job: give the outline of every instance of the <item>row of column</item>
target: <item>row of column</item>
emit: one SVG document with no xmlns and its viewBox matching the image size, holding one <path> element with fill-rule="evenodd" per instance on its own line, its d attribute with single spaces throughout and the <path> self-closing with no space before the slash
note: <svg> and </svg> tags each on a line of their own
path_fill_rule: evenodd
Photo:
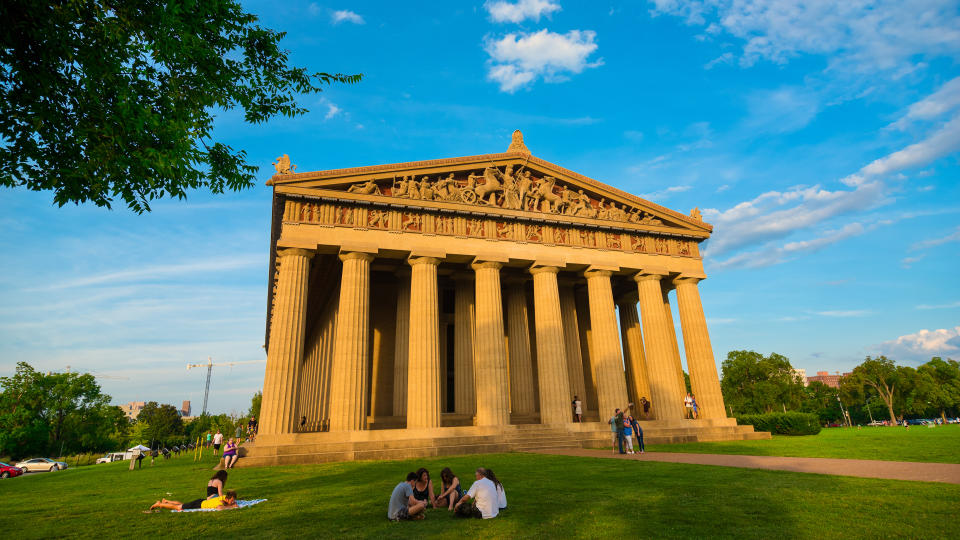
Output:
<svg viewBox="0 0 960 540">
<path fill-rule="evenodd" d="M 636 274 L 637 297 L 621 299 L 616 310 L 609 270 L 591 269 L 586 272 L 590 327 L 590 369 L 601 417 L 626 404 L 629 387 L 633 396 L 649 396 L 657 419 L 682 419 L 685 389 L 664 280 L 666 272 L 649 271 Z M 478 259 L 471 265 L 474 276 L 455 276 L 455 407 L 458 412 L 475 413 L 477 425 L 509 425 L 511 404 L 514 412 L 533 413 L 535 400 L 527 305 L 521 283 L 507 283 L 508 329 L 504 325 L 500 262 Z M 394 366 L 394 414 L 407 416 L 407 429 L 441 427 L 441 372 L 437 270 L 440 258 L 410 256 L 409 280 L 399 279 Z M 340 254 L 343 265 L 335 322 L 320 341 L 333 349 L 329 369 L 329 397 L 322 398 L 331 431 L 366 429 L 367 413 L 371 253 L 347 252 Z M 260 424 L 262 434 L 295 432 L 298 391 L 316 391 L 320 388 L 301 388 L 299 372 L 304 354 L 307 284 L 312 251 L 300 249 L 278 250 L 279 268 Z M 584 371 L 575 318 L 564 314 L 576 313 L 572 289 L 560 290 L 557 266 L 535 265 L 529 270 L 533 277 L 534 330 L 541 423 L 550 424 L 570 422 L 570 396 L 585 396 Z M 713 354 L 695 278 L 678 278 L 675 283 L 690 378 L 703 418 L 725 417 Z M 617 327 L 619 310 L 622 342 Z"/>
</svg>

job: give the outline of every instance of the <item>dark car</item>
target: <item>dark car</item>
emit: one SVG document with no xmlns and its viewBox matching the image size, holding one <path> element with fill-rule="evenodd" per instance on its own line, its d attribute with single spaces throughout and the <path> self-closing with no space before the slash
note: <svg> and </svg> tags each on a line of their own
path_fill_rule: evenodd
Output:
<svg viewBox="0 0 960 540">
<path fill-rule="evenodd" d="M 0 478 L 4 479 L 18 476 L 23 474 L 23 470 L 18 467 L 12 466 L 6 463 L 0 462 Z"/>
</svg>

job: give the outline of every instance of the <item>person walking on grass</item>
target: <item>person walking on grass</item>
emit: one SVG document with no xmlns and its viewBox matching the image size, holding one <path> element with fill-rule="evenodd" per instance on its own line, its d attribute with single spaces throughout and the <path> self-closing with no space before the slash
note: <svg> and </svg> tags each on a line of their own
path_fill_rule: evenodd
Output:
<svg viewBox="0 0 960 540">
<path fill-rule="evenodd" d="M 426 507 L 426 502 L 415 499 L 413 492 L 413 486 L 416 482 L 419 476 L 414 472 L 409 472 L 405 481 L 398 484 L 394 489 L 390 498 L 387 515 L 388 519 L 392 521 L 411 520 L 418 520 L 425 518 L 424 511 Z"/>
<path fill-rule="evenodd" d="M 206 433 L 205 446 L 206 448 L 210 448 L 210 447 L 212 443 L 212 434 L 209 432 Z"/>
<path fill-rule="evenodd" d="M 575 395 L 572 402 L 572 407 L 576 423 L 582 423 L 582 403 L 576 395 Z"/>
<path fill-rule="evenodd" d="M 170 501 L 163 499 L 153 504 L 150 508 L 151 511 L 159 509 L 169 509 L 177 511 L 196 509 L 224 510 L 238 507 L 236 499 L 236 493 L 233 491 L 227 491 L 225 495 L 221 497 L 219 496 L 206 499 L 199 499 L 186 503 L 182 503 L 178 501 Z"/>
<path fill-rule="evenodd" d="M 213 448 L 214 446 L 213 455 L 217 456 L 221 446 L 223 442 L 223 435 L 218 428 L 216 433 L 213 437 Z"/>
<path fill-rule="evenodd" d="M 637 441 L 637 445 L 640 453 L 643 454 L 645 450 L 643 439 L 643 431 L 638 422 L 631 414 L 628 418 L 632 427 L 635 440 Z"/>
</svg>

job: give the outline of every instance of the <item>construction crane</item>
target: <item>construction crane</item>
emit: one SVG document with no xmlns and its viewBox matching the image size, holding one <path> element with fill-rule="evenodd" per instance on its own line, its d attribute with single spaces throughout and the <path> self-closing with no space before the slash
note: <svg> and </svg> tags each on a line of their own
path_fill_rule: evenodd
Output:
<svg viewBox="0 0 960 540">
<path fill-rule="evenodd" d="M 207 371 L 203 404 L 201 416 L 206 415 L 207 411 L 211 374 L 213 366 L 231 366 L 242 364 L 262 363 L 266 360 L 237 361 L 213 363 L 211 357 L 208 357 L 208 362 L 204 364 L 187 364 L 187 370 L 193 368 L 206 367 Z"/>
</svg>

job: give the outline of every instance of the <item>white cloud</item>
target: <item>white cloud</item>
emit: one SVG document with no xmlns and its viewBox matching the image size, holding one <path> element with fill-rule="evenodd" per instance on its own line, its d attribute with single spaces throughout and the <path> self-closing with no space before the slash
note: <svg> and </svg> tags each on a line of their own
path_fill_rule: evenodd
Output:
<svg viewBox="0 0 960 540">
<path fill-rule="evenodd" d="M 511 93 L 541 77 L 545 82 L 560 82 L 566 80 L 569 74 L 577 74 L 586 69 L 602 65 L 602 59 L 591 63 L 587 60 L 599 47 L 594 41 L 597 34 L 592 31 L 573 30 L 565 34 L 554 33 L 544 29 L 534 33 L 510 33 L 498 39 L 487 37 L 485 41 L 485 49 L 490 57 L 490 65 L 487 78 L 498 83 L 502 91 Z"/>
<path fill-rule="evenodd" d="M 930 239 L 918 242 L 911 246 L 912 251 L 927 249 L 949 243 L 956 242 L 960 242 L 960 227 L 957 227 L 953 233 L 942 237 Z"/>
<path fill-rule="evenodd" d="M 901 260 L 902 267 L 909 269 L 915 263 L 923 259 L 926 255 L 920 255 L 915 257 L 906 257 Z"/>
<path fill-rule="evenodd" d="M 950 354 L 960 349 L 960 325 L 952 328 L 930 330 L 924 329 L 912 334 L 901 336 L 896 339 L 882 343 L 877 347 L 887 355 L 895 357 L 905 357 L 913 359 L 928 359 L 933 356 Z"/>
<path fill-rule="evenodd" d="M 140 266 L 131 269 L 94 274 L 69 280 L 51 285 L 45 289 L 59 289 L 128 282 L 139 282 L 167 278 L 172 276 L 188 274 L 194 275 L 202 273 L 216 273 L 231 270 L 263 266 L 266 262 L 266 254 L 252 255 L 231 256 L 195 261 L 171 264 L 159 264 Z"/>
<path fill-rule="evenodd" d="M 339 24 L 343 22 L 347 22 L 360 25 L 365 24 L 365 21 L 361 15 L 349 10 L 335 10 L 331 15 L 332 24 Z"/>
<path fill-rule="evenodd" d="M 328 110 L 325 115 L 324 120 L 328 120 L 333 118 L 339 114 L 343 110 L 332 103 L 327 103 Z"/>
<path fill-rule="evenodd" d="M 956 77 L 943 85 L 935 92 L 922 100 L 911 105 L 905 115 L 891 126 L 901 129 L 905 128 L 910 122 L 920 120 L 928 120 L 938 118 L 960 107 L 960 77 Z"/>
<path fill-rule="evenodd" d="M 817 94 L 805 88 L 799 87 L 784 87 L 773 90 L 764 90 L 753 93 L 747 97 L 748 116 L 745 126 L 752 131 L 757 131 L 769 133 L 786 133 L 798 130 L 808 125 L 821 109 L 820 99 Z"/>
<path fill-rule="evenodd" d="M 676 193 L 680 193 L 688 191 L 693 187 L 690 185 L 681 185 L 679 186 L 673 186 L 651 193 L 641 194 L 640 197 L 651 201 L 662 200 L 667 198 Z"/>
<path fill-rule="evenodd" d="M 485 3 L 484 7 L 490 15 L 491 20 L 495 22 L 504 22 L 519 23 L 526 19 L 532 19 L 538 22 L 541 16 L 549 16 L 553 13 L 561 10 L 561 6 L 557 3 L 550 0 L 518 0 L 513 3 L 502 0 L 490 1 Z"/>
<path fill-rule="evenodd" d="M 934 305 L 929 305 L 923 304 L 916 306 L 916 309 L 925 310 L 941 309 L 945 309 L 960 308 L 960 301 L 952 302 L 953 303 Z"/>
<path fill-rule="evenodd" d="M 925 166 L 937 159 L 960 149 L 960 114 L 949 121 L 925 139 L 874 161 L 861 169 L 858 173 L 842 179 L 843 183 L 853 186 L 857 185 L 869 178 L 882 176 L 907 169 Z"/>
<path fill-rule="evenodd" d="M 807 54 L 830 56 L 830 67 L 837 70 L 864 71 L 891 70 L 897 77 L 910 72 L 926 57 L 944 56 L 960 57 L 960 15 L 953 0 L 921 0 L 910 2 L 890 0 L 839 2 L 831 0 L 814 0 L 803 2 L 791 0 L 652 0 L 652 15 L 667 14 L 684 18 L 688 25 L 707 26 L 707 33 L 721 39 L 725 34 L 743 41 L 740 62 L 741 66 L 750 66 L 760 60 L 784 64 L 792 58 Z"/>
<path fill-rule="evenodd" d="M 868 316 L 871 312 L 868 310 L 828 310 L 826 311 L 820 311 L 814 312 L 814 314 L 826 317 L 837 317 L 841 318 Z"/>
<path fill-rule="evenodd" d="M 721 261 L 713 263 L 711 267 L 715 269 L 720 269 L 732 267 L 739 268 L 758 268 L 783 263 L 800 255 L 812 253 L 844 239 L 862 234 L 867 229 L 859 223 L 851 223 L 838 230 L 829 231 L 818 237 L 808 240 L 790 242 L 780 246 L 773 243 L 767 243 L 760 249 L 739 253 Z"/>
</svg>

